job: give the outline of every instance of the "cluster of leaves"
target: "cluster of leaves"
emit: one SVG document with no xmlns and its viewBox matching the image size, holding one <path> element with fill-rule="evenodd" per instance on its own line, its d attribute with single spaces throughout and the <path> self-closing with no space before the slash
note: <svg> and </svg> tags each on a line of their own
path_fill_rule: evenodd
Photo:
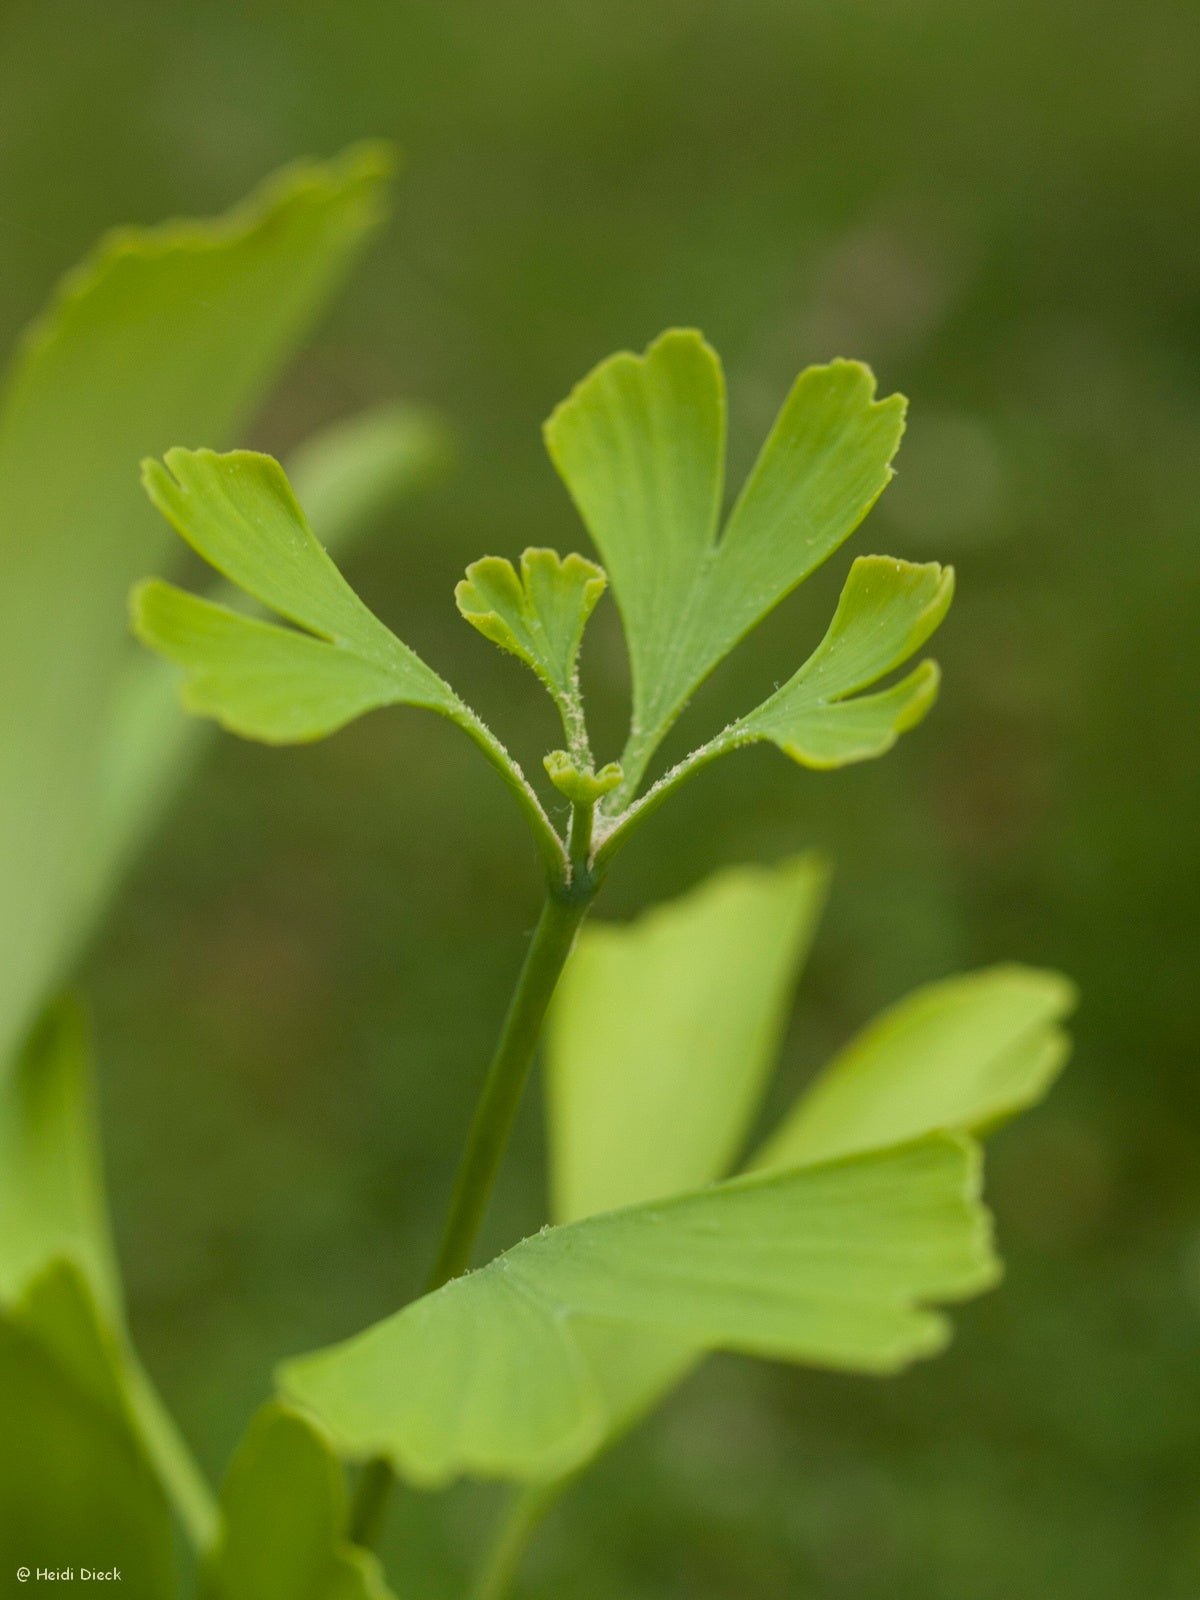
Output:
<svg viewBox="0 0 1200 1600">
<path fill-rule="evenodd" d="M 214 1501 L 128 1344 L 100 1190 L 86 1039 L 77 1013 L 57 1007 L 31 1035 L 0 1095 L 0 1380 L 17 1399 L 21 1460 L 4 1465 L 0 1497 L 22 1535 L 11 1560 L 123 1564 L 147 1597 L 176 1593 L 172 1522 L 187 1531 L 211 1597 L 386 1596 L 379 1565 L 349 1544 L 341 1459 L 383 1458 L 416 1485 L 441 1486 L 465 1474 L 546 1486 L 576 1472 L 712 1350 L 887 1373 L 939 1348 L 949 1332 L 941 1306 L 982 1290 L 996 1278 L 976 1137 L 1042 1094 L 1062 1063 L 1070 988 L 1056 975 L 1003 967 L 918 991 L 830 1062 L 759 1151 L 744 1161 L 793 988 L 825 896 L 826 867 L 806 856 L 775 868 L 733 871 L 627 927 L 584 929 L 549 1016 L 547 1075 L 554 1225 L 337 1347 L 283 1364 L 278 1397 L 256 1416 Z M 466 621 L 533 670 L 561 714 L 564 745 L 544 758 L 549 783 L 570 802 L 570 828 L 560 833 L 538 790 L 478 714 L 358 599 L 317 537 L 283 468 L 263 454 L 164 448 L 157 435 L 223 431 L 374 218 L 379 168 L 369 153 L 329 172 L 297 174 L 215 234 L 185 230 L 112 243 L 29 344 L 0 433 L 0 483 L 17 471 L 11 438 L 33 439 L 41 365 L 76 372 L 77 414 L 102 411 L 98 375 L 117 351 L 134 371 L 169 320 L 173 354 L 195 348 L 195 371 L 147 366 L 147 411 L 168 392 L 182 410 L 120 424 L 98 416 L 87 473 L 17 503 L 43 519 L 87 518 L 83 484 L 138 440 L 149 500 L 226 584 L 207 597 L 152 579 L 133 591 L 134 630 L 162 658 L 131 667 L 102 610 L 112 582 L 129 580 L 120 495 L 96 539 L 96 589 L 77 601 L 104 647 L 80 672 L 83 723 L 59 730 L 86 783 L 63 790 L 85 814 L 80 857 L 63 856 L 61 890 L 0 1004 L 16 1035 L 69 952 L 63 941 L 108 886 L 186 747 L 164 688 L 180 678 L 184 706 L 246 736 L 279 744 L 318 738 L 384 705 L 420 706 L 456 723 L 501 776 L 529 824 L 554 900 L 586 908 L 620 844 L 682 783 L 722 754 L 762 740 L 818 770 L 879 756 L 929 711 L 938 671 L 928 660 L 881 688 L 939 626 L 953 596 L 951 571 L 874 556 L 854 561 L 828 632 L 784 685 L 647 786 L 652 760 L 690 695 L 736 643 L 852 533 L 887 483 L 904 419 L 901 399 L 876 400 L 871 373 L 852 361 L 811 368 L 799 377 L 722 529 L 725 402 L 720 362 L 696 332 L 667 332 L 643 356 L 617 355 L 591 372 L 546 424 L 546 444 L 605 564 L 544 549 L 474 562 L 455 594 Z M 577 675 L 585 624 L 609 584 L 621 613 L 634 677 L 630 735 L 618 759 L 596 763 Z M 429 442 L 393 417 L 326 445 L 322 481 L 358 514 L 373 473 L 408 476 Z M 16 607 L 6 646 L 27 681 L 63 683 Z M 71 819 L 33 804 L 25 790 L 12 820 L 47 841 Z M 255 352 L 231 373 L 212 344 L 218 336 Z M 237 315 L 214 330 L 209 305 L 227 296 Z M 346 459 L 369 468 L 346 495 Z M 38 559 L 64 561 L 61 536 Z M 294 297 L 276 289 L 285 262 Z"/>
<path fill-rule="evenodd" d="M 727 1177 L 760 1101 L 791 984 L 824 895 L 824 868 L 806 858 L 772 872 L 732 874 L 631 929 L 584 932 L 552 1014 L 549 1082 L 556 1225 L 337 1347 L 283 1365 L 280 1392 L 322 1422 L 345 1457 L 383 1457 L 415 1484 L 441 1487 L 463 1473 L 542 1484 L 575 1472 L 710 1350 L 724 1349 L 868 1372 L 890 1372 L 942 1345 L 948 1327 L 934 1306 L 981 1290 L 996 1276 L 971 1136 L 1039 1096 L 1061 1063 L 1068 988 L 1052 975 L 1003 968 L 914 995 L 831 1065 L 741 1176 Z M 719 362 L 697 333 L 670 332 L 640 357 L 620 355 L 600 365 L 549 419 L 546 442 L 607 566 L 543 549 L 473 563 L 455 596 L 467 621 L 534 671 L 559 710 L 566 747 L 545 757 L 550 782 L 572 802 L 572 830 L 560 837 L 531 782 L 463 700 L 359 601 L 315 538 L 281 468 L 265 456 L 175 450 L 144 468 L 149 497 L 200 556 L 278 620 L 267 621 L 154 580 L 136 590 L 132 608 L 139 637 L 182 669 L 184 703 L 239 733 L 277 743 L 316 738 L 381 705 L 413 705 L 445 715 L 473 739 L 519 800 L 557 892 L 592 893 L 616 847 L 682 780 L 725 752 L 766 739 L 806 767 L 832 767 L 881 754 L 933 704 L 938 671 L 931 661 L 877 690 L 932 634 L 952 600 L 952 572 L 874 556 L 854 562 L 827 634 L 786 684 L 642 791 L 655 752 L 691 693 L 740 638 L 852 532 L 887 482 L 904 415 L 900 399 L 878 402 L 866 368 L 842 361 L 801 374 L 720 536 L 725 396 Z M 578 656 L 586 621 L 611 581 L 629 642 L 634 686 L 631 732 L 620 758 L 596 768 L 579 688 Z"/>
<path fill-rule="evenodd" d="M 1066 1057 L 1059 1021 L 1072 1004 L 1069 986 L 1054 974 L 1007 966 L 927 987 L 884 1015 L 825 1068 L 738 1177 L 730 1178 L 762 1102 L 794 986 L 825 898 L 826 866 L 810 856 L 772 868 L 730 870 L 632 925 L 585 928 L 555 1003 L 548 1038 L 548 1123 L 555 1225 L 338 1347 L 284 1365 L 281 1389 L 323 1420 L 346 1455 L 387 1455 L 414 1483 L 439 1487 L 463 1472 L 536 1483 L 572 1473 L 648 1409 L 708 1351 L 720 1349 L 869 1373 L 889 1373 L 943 1346 L 949 1327 L 933 1305 L 979 1292 L 996 1274 L 972 1133 L 989 1128 L 1041 1096 Z"/>
<path fill-rule="evenodd" d="M 938 670 L 930 660 L 884 689 L 867 692 L 919 649 L 945 616 L 953 594 L 953 571 L 876 556 L 854 561 L 828 632 L 802 665 L 766 702 L 723 729 L 639 796 L 648 765 L 688 698 L 734 645 L 852 533 L 888 481 L 904 421 L 901 397 L 877 402 L 873 377 L 862 364 L 843 361 L 809 369 L 798 378 L 718 539 L 724 460 L 725 386 L 717 357 L 697 333 L 667 332 L 641 357 L 621 354 L 601 364 L 552 415 L 545 430 L 549 450 L 607 565 L 607 574 L 582 556 L 527 549 L 518 568 L 495 556 L 473 564 L 455 596 L 466 620 L 534 670 L 560 711 L 566 747 L 545 757 L 550 780 L 575 804 L 600 807 L 583 861 L 556 832 L 531 782 L 477 715 L 355 596 L 314 536 L 280 466 L 265 455 L 175 449 L 144 469 L 149 497 L 199 555 L 280 621 L 267 622 L 155 580 L 133 595 L 138 636 L 185 671 L 184 704 L 246 736 L 280 744 L 318 738 L 379 706 L 405 704 L 435 711 L 456 723 L 474 740 L 519 800 L 549 871 L 602 871 L 631 830 L 694 772 L 728 751 L 769 740 L 802 765 L 824 769 L 879 756 L 928 712 L 937 694 Z M 595 769 L 579 690 L 577 660 L 584 627 L 607 582 L 611 582 L 629 643 L 634 686 L 631 731 L 620 759 Z"/>
</svg>

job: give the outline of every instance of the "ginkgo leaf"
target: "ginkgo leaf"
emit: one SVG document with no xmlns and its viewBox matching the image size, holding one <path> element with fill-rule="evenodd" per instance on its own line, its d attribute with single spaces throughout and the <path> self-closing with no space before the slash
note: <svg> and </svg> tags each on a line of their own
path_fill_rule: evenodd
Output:
<svg viewBox="0 0 1200 1600">
<path fill-rule="evenodd" d="M 890 462 L 903 431 L 904 401 L 898 396 L 876 402 L 874 377 L 862 364 L 842 361 L 806 370 L 797 380 L 718 541 L 725 454 L 725 391 L 719 359 L 697 332 L 671 329 L 639 356 L 621 352 L 594 368 L 545 424 L 546 446 L 605 562 L 624 622 L 635 681 L 632 730 L 622 762 L 627 774 L 626 797 L 634 791 L 652 754 L 689 695 L 731 648 L 854 531 L 891 477 Z"/>
<path fill-rule="evenodd" d="M 74 919 L 77 941 L 82 943 L 116 883 L 148 833 L 195 767 L 216 727 L 182 712 L 176 668 L 168 661 L 140 650 L 132 653 L 113 690 L 93 812 L 92 845 Z M 384 511 L 437 475 L 450 447 L 444 424 L 423 408 L 388 403 L 338 422 L 309 439 L 290 460 L 289 474 L 323 543 L 331 550 L 349 549 Z"/>
<path fill-rule="evenodd" d="M 372 709 L 399 702 L 443 709 L 444 701 L 401 661 L 390 668 L 343 644 L 249 618 L 158 580 L 148 580 L 133 591 L 132 610 L 137 637 L 187 672 L 180 695 L 187 710 L 212 717 L 232 732 L 268 743 L 285 744 L 321 738 Z"/>
<path fill-rule="evenodd" d="M 594 563 L 574 553 L 564 558 L 551 549 L 529 548 L 522 553 L 519 573 L 509 560 L 489 556 L 471 564 L 454 591 L 459 611 L 481 634 L 528 664 L 555 698 L 571 693 L 576 688 L 576 663 L 585 625 L 606 586 L 605 572 Z"/>
<path fill-rule="evenodd" d="M 350 1544 L 347 1538 L 347 1502 L 343 1472 L 323 1432 L 313 1420 L 274 1402 L 256 1413 L 234 1456 L 220 1495 L 221 1524 L 217 1542 L 205 1566 L 202 1592 L 206 1600 L 391 1600 L 376 1556 Z"/>
<path fill-rule="evenodd" d="M 423 707 L 450 718 L 470 736 L 516 795 L 548 863 L 561 862 L 562 848 L 532 789 L 500 743 L 449 686 L 363 604 L 314 535 L 280 465 L 270 457 L 245 450 L 226 453 L 173 448 L 162 462 L 145 462 L 142 477 L 151 500 L 195 551 L 242 591 L 295 626 L 287 627 L 247 617 L 156 580 L 138 585 L 131 600 L 133 628 L 143 642 L 184 670 L 184 704 L 238 732 L 273 744 L 320 738 L 368 710 L 395 703 Z"/>
<path fill-rule="evenodd" d="M 393 675 L 427 703 L 453 706 L 453 692 L 381 623 L 352 590 L 312 532 L 282 468 L 273 458 L 250 451 L 217 452 L 174 448 L 162 462 L 147 460 L 143 466 L 143 483 L 150 500 L 200 556 L 242 590 L 289 621 Z"/>
<path fill-rule="evenodd" d="M 596 771 L 586 762 L 572 757 L 568 751 L 556 750 L 548 753 L 543 759 L 543 766 L 552 784 L 574 805 L 591 806 L 618 787 L 623 780 L 623 770 L 618 762 L 609 762 Z"/>
<path fill-rule="evenodd" d="M 884 557 L 865 557 L 854 561 L 832 622 L 820 645 L 793 677 L 758 708 L 734 724 L 718 742 L 740 743 L 757 739 L 769 739 L 794 760 L 815 768 L 835 767 L 881 755 L 926 715 L 935 700 L 939 679 L 935 663 L 925 662 L 895 686 L 873 695 L 857 694 L 911 657 L 943 620 L 953 596 L 954 572 L 935 563 L 916 565 Z"/>
<path fill-rule="evenodd" d="M 715 875 L 691 893 L 626 925 L 590 924 L 583 929 L 552 1004 L 547 1031 L 546 1082 L 553 1216 L 568 1221 L 701 1185 L 726 1174 L 739 1152 L 774 1063 L 784 1017 L 823 904 L 829 871 L 819 857 L 803 856 L 771 868 L 736 868 Z"/>
<path fill-rule="evenodd" d="M 860 693 L 908 659 L 941 623 L 953 598 L 954 572 L 935 563 L 913 564 L 886 557 L 860 557 L 853 563 L 826 636 L 799 670 L 758 708 L 735 721 L 672 768 L 623 814 L 616 817 L 597 836 L 597 859 L 603 867 L 632 831 L 656 811 L 673 791 L 708 764 L 730 752 L 764 740 L 773 743 L 794 760 L 813 769 L 834 768 L 883 755 L 903 733 L 920 723 L 935 702 L 940 676 L 936 663 L 927 660 L 898 682 L 873 694 Z"/>
<path fill-rule="evenodd" d="M 78 1263 L 109 1320 L 121 1318 L 121 1299 L 104 1196 L 89 1049 L 82 1014 L 72 1001 L 53 1003 L 33 1031 L 12 1071 L 0 1078 L 0 1300 L 14 1299 L 51 1261 L 66 1257 Z"/>
<path fill-rule="evenodd" d="M 1064 1064 L 1071 1045 L 1060 1024 L 1077 1002 L 1073 984 L 1059 974 L 1009 964 L 921 987 L 875 1019 L 818 1075 L 754 1161 L 756 1170 L 783 1169 L 883 1147 L 942 1128 L 983 1131 L 1040 1100 Z"/>
<path fill-rule="evenodd" d="M 102 1185 L 90 1045 L 82 1014 L 73 1002 L 52 1003 L 30 1037 L 13 1070 L 0 1080 L 0 1305 L 9 1305 L 18 1324 L 25 1300 L 48 1275 L 54 1278 L 53 1304 L 67 1303 L 67 1322 L 95 1324 L 102 1344 L 105 1380 L 119 1390 L 123 1429 L 132 1435 L 197 1545 L 209 1536 L 213 1514 L 209 1492 L 177 1430 L 142 1369 L 125 1333 L 120 1291 Z M 6 1521 L 12 1502 L 0 1490 L 0 1525 Z M 62 1393 L 50 1403 L 64 1413 L 72 1407 L 70 1397 Z M 65 1273 L 72 1281 L 64 1288 L 59 1282 Z"/>
<path fill-rule="evenodd" d="M 4 1065 L 73 955 L 98 874 L 93 820 L 108 765 L 109 714 L 130 652 L 123 611 L 126 590 L 164 548 L 163 526 L 149 513 L 130 467 L 141 457 L 193 437 L 223 443 L 259 401 L 280 365 L 304 336 L 382 218 L 392 157 L 385 148 L 367 145 L 325 163 L 292 166 L 223 218 L 114 231 L 62 282 L 49 307 L 20 344 L 0 397 L 0 709 L 0 1068 Z"/>
<path fill-rule="evenodd" d="M 0 1569 L 11 1575 L 20 1567 L 120 1569 L 124 1591 L 148 1600 L 174 1600 L 178 1593 L 171 1512 L 130 1403 L 123 1372 L 124 1354 L 77 1263 L 58 1259 L 36 1274 L 17 1298 L 0 1306 L 0 1390 L 4 1395 L 4 1426 L 0 1433 Z"/>
<path fill-rule="evenodd" d="M 352 1456 L 384 1455 L 415 1482 L 435 1486 L 463 1473 L 540 1481 L 570 1470 L 596 1448 L 612 1422 L 579 1325 L 649 1331 L 687 1341 L 696 1351 L 721 1349 L 854 1371 L 890 1373 L 944 1345 L 947 1322 L 931 1305 L 977 1293 L 995 1280 L 987 1216 L 978 1202 L 978 1153 L 967 1140 L 938 1135 L 901 1148 L 779 1175 L 755 1176 L 546 1230 L 342 1345 L 286 1364 L 279 1377 L 284 1392 L 322 1419 L 340 1450 Z"/>
</svg>

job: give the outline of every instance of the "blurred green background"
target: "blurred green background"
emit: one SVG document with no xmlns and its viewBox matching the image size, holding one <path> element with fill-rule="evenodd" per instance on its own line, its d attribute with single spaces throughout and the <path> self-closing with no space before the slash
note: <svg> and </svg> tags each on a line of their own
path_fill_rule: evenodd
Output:
<svg viewBox="0 0 1200 1600">
<path fill-rule="evenodd" d="M 366 596 L 533 760 L 554 736 L 535 687 L 456 618 L 450 590 L 471 557 L 583 540 L 539 444 L 540 419 L 594 360 L 679 322 L 701 325 L 726 358 L 736 482 L 798 367 L 839 353 L 863 358 L 913 402 L 899 476 L 853 548 L 956 563 L 960 596 L 938 642 L 946 688 L 932 721 L 878 766 L 806 775 L 766 752 L 721 764 L 630 848 L 605 891 L 604 914 L 627 915 L 727 862 L 821 846 L 837 859 L 834 896 L 791 1026 L 777 1104 L 871 1012 L 925 979 L 1011 956 L 1064 967 L 1084 988 L 1075 1062 L 1048 1104 L 993 1145 L 991 1186 L 1010 1272 L 1001 1292 L 963 1311 L 950 1355 L 888 1384 L 717 1361 L 591 1475 L 554 1514 L 529 1559 L 523 1594 L 584 1600 L 975 1600 L 1200 1598 L 1200 1085 L 1195 1055 L 1200 388 L 1200 14 L 1191 0 L 786 3 L 782 0 L 291 4 L 6 3 L 0 9 L 0 330 L 6 346 L 64 270 L 110 222 L 220 210 L 281 161 L 382 133 L 408 153 L 394 221 L 245 442 L 282 451 L 318 423 L 395 394 L 434 401 L 458 426 L 459 465 L 444 486 L 390 520 L 350 567 Z M 270 752 L 224 740 L 142 861 L 85 974 L 99 1024 L 108 1164 L 138 1340 L 203 1459 L 218 1472 L 278 1356 L 345 1335 L 411 1293 L 425 1266 L 483 1064 L 537 904 L 537 869 L 515 813 L 466 742 L 431 718 L 384 713 L 309 751 Z M 401 1595 L 455 1596 L 492 1511 L 490 1492 L 400 1502 L 387 1552 Z M 841 556 L 783 608 L 697 700 L 675 747 L 787 673 L 820 633 L 849 557 Z M 543 1220 L 541 1126 L 531 1096 L 487 1232 L 494 1248 Z M 626 690 L 614 613 L 605 604 L 586 656 L 605 757 L 616 751 Z"/>
</svg>

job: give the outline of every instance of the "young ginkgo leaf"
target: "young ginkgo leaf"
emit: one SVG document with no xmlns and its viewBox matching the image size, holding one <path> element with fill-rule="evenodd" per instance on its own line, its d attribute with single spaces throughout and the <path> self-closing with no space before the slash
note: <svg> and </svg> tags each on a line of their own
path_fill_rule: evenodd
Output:
<svg viewBox="0 0 1200 1600">
<path fill-rule="evenodd" d="M 884 557 L 864 557 L 854 561 L 826 637 L 795 675 L 755 711 L 740 720 L 722 737 L 736 743 L 767 738 L 797 762 L 815 768 L 835 767 L 878 756 L 925 716 L 936 698 L 939 676 L 935 663 L 926 661 L 899 683 L 872 696 L 859 693 L 908 659 L 941 623 L 953 598 L 954 572 L 935 563 L 916 565 Z"/>
<path fill-rule="evenodd" d="M 896 684 L 872 694 L 860 693 L 908 659 L 942 622 L 953 596 L 954 572 L 935 563 L 917 565 L 885 557 L 860 557 L 853 563 L 827 635 L 801 668 L 760 707 L 734 722 L 667 773 L 600 836 L 598 858 L 603 865 L 628 834 L 650 816 L 674 790 L 707 764 L 727 753 L 761 741 L 772 742 L 792 759 L 813 769 L 833 768 L 883 755 L 903 733 L 920 723 L 935 702 L 939 681 L 937 664 L 927 660 Z"/>
<path fill-rule="evenodd" d="M 593 805 L 620 785 L 623 778 L 623 771 L 619 763 L 610 762 L 595 772 L 589 765 L 574 758 L 567 751 L 557 750 L 548 753 L 543 759 L 544 769 L 556 789 L 574 805 L 583 806 Z"/>
<path fill-rule="evenodd" d="M 899 396 L 876 402 L 874 377 L 864 365 L 843 361 L 808 369 L 798 377 L 717 542 L 724 477 L 726 401 L 720 360 L 696 331 L 671 329 L 639 356 L 621 352 L 597 366 L 555 411 L 545 425 L 546 446 L 607 566 L 628 639 L 634 682 L 633 726 L 623 761 L 632 793 L 657 745 L 691 693 L 731 648 L 853 532 L 892 476 L 890 464 L 903 430 L 905 401 Z"/>
<path fill-rule="evenodd" d="M 435 711 L 456 723 L 472 738 L 518 798 L 548 865 L 561 861 L 561 845 L 516 762 L 453 690 L 362 603 L 314 536 L 279 463 L 258 453 L 170 450 L 163 463 L 146 462 L 143 481 L 153 503 L 197 553 L 246 594 L 295 626 L 289 628 L 251 618 L 154 579 L 135 588 L 131 603 L 134 630 L 143 642 L 184 670 L 184 704 L 243 735 L 275 744 L 321 738 L 368 710 L 403 703 Z"/>
<path fill-rule="evenodd" d="M 203 1600 L 391 1600 L 376 1556 L 349 1544 L 346 1537 L 347 1501 L 342 1470 L 323 1432 L 312 1420 L 274 1402 L 255 1414 L 235 1454 L 220 1495 L 221 1524 L 217 1542 L 205 1566 L 201 1591 Z"/>
<path fill-rule="evenodd" d="M 481 634 L 528 664 L 556 700 L 576 690 L 576 662 L 585 625 L 607 584 L 603 569 L 576 553 L 563 558 L 551 549 L 529 548 L 522 553 L 519 572 L 509 560 L 490 556 L 472 563 L 454 591 L 459 611 Z"/>
<path fill-rule="evenodd" d="M 181 715 L 176 671 L 170 661 L 139 651 L 128 660 L 112 695 L 102 771 L 93 812 L 94 827 L 86 879 L 80 896 L 82 936 L 149 831 L 187 780 L 207 748 L 217 724 Z M 312 523 L 329 550 L 347 550 L 369 530 L 383 510 L 425 484 L 441 470 L 449 452 L 448 434 L 437 418 L 423 409 L 389 403 L 336 423 L 306 441 L 290 460 L 289 475 Z"/>
<path fill-rule="evenodd" d="M 1060 1024 L 1077 1003 L 1074 986 L 1059 973 L 1007 964 L 921 987 L 884 1012 L 847 1045 L 809 1086 L 753 1163 L 756 1170 L 777 1170 L 879 1148 L 943 1127 L 983 1132 L 1041 1099 L 1065 1063 L 1071 1045 Z"/>
<path fill-rule="evenodd" d="M 590 1336 L 599 1327 L 677 1337 L 697 1350 L 721 1349 L 854 1371 L 890 1373 L 944 1345 L 948 1325 L 931 1306 L 986 1289 L 997 1275 L 987 1217 L 978 1200 L 978 1154 L 969 1141 L 939 1135 L 890 1151 L 779 1175 L 746 1178 L 544 1231 L 342 1345 L 287 1363 L 279 1376 L 283 1391 L 321 1418 L 341 1450 L 352 1456 L 384 1455 L 414 1481 L 432 1487 L 463 1473 L 541 1481 L 569 1470 L 587 1457 L 611 1426 L 603 1382 L 590 1363 Z"/>
</svg>

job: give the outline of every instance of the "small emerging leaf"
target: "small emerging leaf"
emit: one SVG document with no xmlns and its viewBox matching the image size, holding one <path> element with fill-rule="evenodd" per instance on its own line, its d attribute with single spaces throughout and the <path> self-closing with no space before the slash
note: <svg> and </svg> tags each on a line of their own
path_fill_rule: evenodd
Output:
<svg viewBox="0 0 1200 1600">
<path fill-rule="evenodd" d="M 943 1346 L 948 1325 L 929 1305 L 977 1293 L 996 1278 L 986 1215 L 978 1202 L 978 1152 L 965 1140 L 936 1136 L 902 1148 L 780 1175 L 754 1176 L 545 1231 L 340 1346 L 287 1364 L 279 1377 L 285 1391 L 323 1420 L 341 1450 L 353 1456 L 385 1455 L 416 1483 L 437 1486 L 462 1473 L 540 1481 L 565 1472 L 587 1457 L 611 1426 L 602 1379 L 592 1367 L 589 1330 L 647 1331 L 689 1344 L 697 1351 L 722 1349 L 855 1371 L 890 1372 Z"/>
<path fill-rule="evenodd" d="M 351 1545 L 346 1538 L 347 1504 L 342 1470 L 321 1430 L 313 1421 L 279 1404 L 267 1404 L 255 1415 L 234 1457 L 220 1496 L 221 1532 L 204 1572 L 204 1600 L 391 1600 L 375 1555 Z"/>
<path fill-rule="evenodd" d="M 879 1148 L 941 1128 L 984 1131 L 1040 1099 L 1064 1065 L 1070 1042 L 1058 1023 L 1075 1007 L 1075 987 L 1060 974 L 1012 965 L 996 967 L 931 984 L 915 991 L 875 1019 L 819 1075 L 753 1162 L 757 1170 L 777 1170 Z"/>
<path fill-rule="evenodd" d="M 597 772 L 579 765 L 567 751 L 557 750 L 549 753 L 543 758 L 544 768 L 556 789 L 575 805 L 592 805 L 619 786 L 623 778 L 623 771 L 619 763 L 609 762 Z"/>
<path fill-rule="evenodd" d="M 509 560 L 490 556 L 472 563 L 454 591 L 456 602 L 463 617 L 489 640 L 526 662 L 556 699 L 575 690 L 576 661 L 586 622 L 607 585 L 602 568 L 575 553 L 563 558 L 551 549 L 529 548 L 521 555 L 519 575 Z"/>
</svg>

